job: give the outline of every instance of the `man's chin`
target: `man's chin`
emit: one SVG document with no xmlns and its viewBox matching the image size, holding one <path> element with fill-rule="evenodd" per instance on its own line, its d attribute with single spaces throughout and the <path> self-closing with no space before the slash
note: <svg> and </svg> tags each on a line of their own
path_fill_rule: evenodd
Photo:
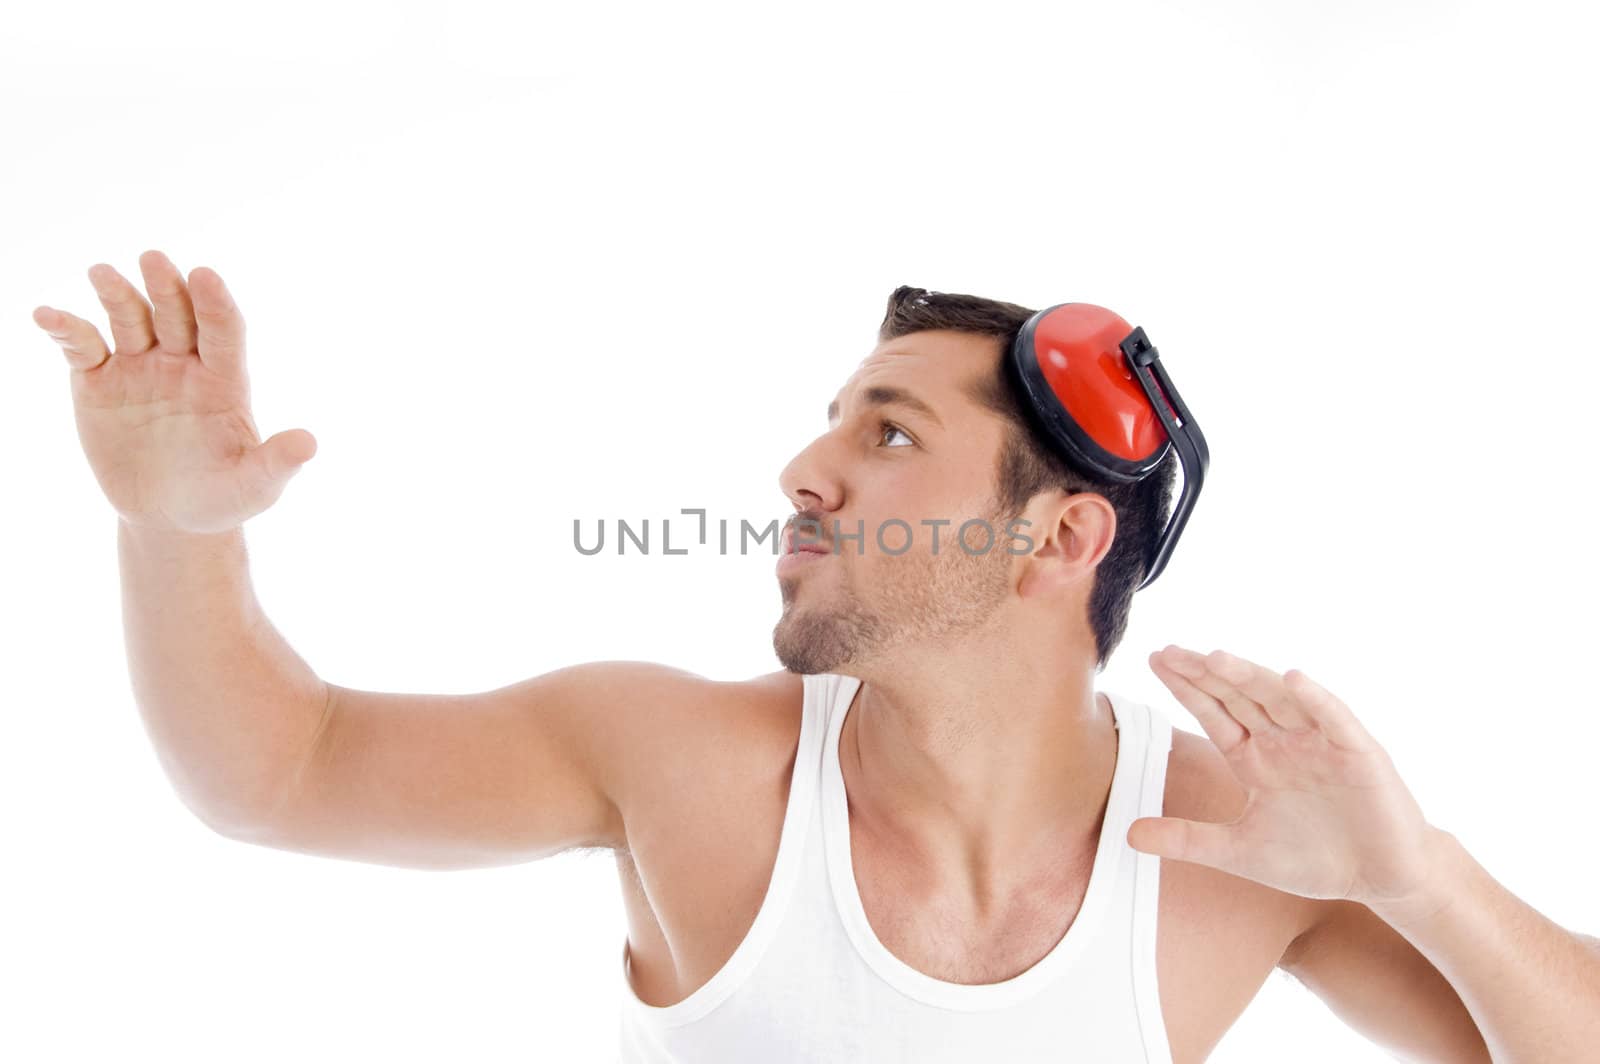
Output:
<svg viewBox="0 0 1600 1064">
<path fill-rule="evenodd" d="M 788 671 L 804 675 L 838 672 L 859 663 L 863 650 L 873 642 L 873 626 L 862 618 L 843 615 L 807 605 L 803 608 L 788 606 L 773 631 L 773 646 L 780 663 Z"/>
</svg>

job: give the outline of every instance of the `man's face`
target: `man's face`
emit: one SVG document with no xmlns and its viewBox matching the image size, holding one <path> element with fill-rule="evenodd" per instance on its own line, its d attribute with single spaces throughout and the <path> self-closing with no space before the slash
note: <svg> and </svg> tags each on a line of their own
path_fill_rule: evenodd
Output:
<svg viewBox="0 0 1600 1064">
<path fill-rule="evenodd" d="M 784 610 L 774 630 L 774 648 L 783 667 L 797 673 L 829 672 L 878 661 L 897 647 L 950 641 L 987 621 L 1010 593 L 1014 540 L 1006 535 L 1004 518 L 995 511 L 996 464 L 1005 423 L 966 394 L 970 385 L 997 370 L 1000 342 L 985 336 L 940 330 L 913 333 L 880 343 L 838 391 L 827 431 L 794 457 L 780 475 L 780 486 L 798 511 L 790 523 L 802 542 L 820 543 L 829 553 L 780 563 L 779 581 Z M 956 538 L 964 520 L 987 522 L 969 527 L 964 550 Z M 820 528 L 799 521 L 807 517 L 818 519 Z"/>
</svg>

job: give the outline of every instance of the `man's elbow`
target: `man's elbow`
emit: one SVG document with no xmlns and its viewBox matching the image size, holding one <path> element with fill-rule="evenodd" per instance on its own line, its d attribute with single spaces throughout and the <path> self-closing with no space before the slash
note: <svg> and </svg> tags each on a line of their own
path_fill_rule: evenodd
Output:
<svg viewBox="0 0 1600 1064">
<path fill-rule="evenodd" d="M 179 797 L 186 809 L 207 828 L 219 835 L 237 841 L 267 845 L 274 813 L 284 805 L 287 791 L 279 786 L 268 793 L 254 794 L 238 791 L 227 794 L 196 795 L 179 790 Z"/>
<path fill-rule="evenodd" d="M 263 836 L 265 819 L 253 808 L 237 805 L 226 805 L 216 802 L 185 802 L 186 806 L 194 817 L 212 832 L 231 840 L 247 842 L 259 842 Z"/>
</svg>

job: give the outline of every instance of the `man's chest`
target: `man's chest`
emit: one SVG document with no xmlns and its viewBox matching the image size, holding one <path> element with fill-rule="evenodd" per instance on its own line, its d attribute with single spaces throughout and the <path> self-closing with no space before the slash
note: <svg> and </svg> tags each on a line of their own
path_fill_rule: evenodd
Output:
<svg viewBox="0 0 1600 1064">
<path fill-rule="evenodd" d="M 767 894 L 784 819 L 788 790 L 777 793 L 746 793 L 662 809 L 630 835 L 631 849 L 617 857 L 628 926 L 634 991 L 649 1005 L 673 1005 L 706 983 L 729 960 L 750 929 Z M 1175 1062 L 1200 1061 L 1254 997 L 1296 932 L 1296 899 L 1200 866 L 1163 861 L 1157 911 L 1157 973 L 1162 1010 Z M 903 963 L 934 978 L 965 985 L 1008 980 L 1040 961 L 1070 930 L 1084 898 L 1093 859 L 1071 863 L 1072 872 L 1041 883 L 1040 889 L 1001 908 L 981 913 L 970 904 L 922 888 L 913 869 L 865 832 L 851 835 L 852 875 L 868 922 L 881 944 Z"/>
</svg>

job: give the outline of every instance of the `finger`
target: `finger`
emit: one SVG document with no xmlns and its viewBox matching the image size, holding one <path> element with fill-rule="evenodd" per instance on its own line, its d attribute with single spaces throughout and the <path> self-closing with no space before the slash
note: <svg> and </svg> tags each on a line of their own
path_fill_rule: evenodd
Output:
<svg viewBox="0 0 1600 1064">
<path fill-rule="evenodd" d="M 1164 817 L 1138 817 L 1129 825 L 1126 840 L 1134 849 L 1169 859 L 1188 861 L 1232 872 L 1235 868 L 1233 830 L 1230 825 Z"/>
<path fill-rule="evenodd" d="M 241 458 L 241 471 L 254 481 L 259 491 L 274 499 L 291 476 L 296 473 L 316 453 L 316 442 L 311 433 L 302 429 L 290 429 L 273 435 Z"/>
<path fill-rule="evenodd" d="M 154 310 L 154 331 L 161 350 L 181 355 L 195 353 L 196 327 L 193 308 L 183 277 L 165 254 L 157 250 L 148 250 L 140 256 L 139 263 Z"/>
<path fill-rule="evenodd" d="M 1208 658 L 1197 653 L 1177 646 L 1168 646 L 1163 652 L 1170 664 L 1193 684 L 1213 697 L 1252 734 L 1268 731 L 1275 726 L 1262 707 L 1226 680 L 1215 673 Z"/>
<path fill-rule="evenodd" d="M 33 311 L 32 319 L 60 345 L 71 369 L 85 372 L 95 369 L 110 357 L 110 353 L 97 328 L 91 323 L 68 313 L 41 305 Z"/>
<path fill-rule="evenodd" d="M 1335 745 L 1351 750 L 1363 750 L 1379 746 L 1376 741 L 1344 703 L 1330 692 L 1316 683 L 1300 670 L 1292 669 L 1284 674 L 1285 684 L 1305 709 L 1312 722 Z"/>
<path fill-rule="evenodd" d="M 245 330 L 244 319 L 220 275 L 208 267 L 197 267 L 189 273 L 188 284 L 196 321 L 198 355 L 207 367 L 224 376 L 241 381 L 245 378 L 244 352 Z"/>
<path fill-rule="evenodd" d="M 1248 732 L 1214 697 L 1196 687 L 1172 667 L 1163 656 L 1164 651 L 1151 654 L 1149 661 L 1152 668 L 1178 699 L 1195 717 L 1220 752 L 1227 754 L 1248 737 Z"/>
<path fill-rule="evenodd" d="M 1212 672 L 1241 691 L 1243 695 L 1261 707 L 1272 721 L 1281 727 L 1294 731 L 1312 731 L 1313 727 L 1309 716 L 1277 672 L 1222 650 L 1215 650 L 1208 658 Z"/>
<path fill-rule="evenodd" d="M 89 268 L 88 275 L 99 300 L 109 315 L 115 352 L 119 355 L 135 355 L 153 348 L 156 342 L 150 307 L 136 287 L 108 264 L 100 263 Z"/>
</svg>

